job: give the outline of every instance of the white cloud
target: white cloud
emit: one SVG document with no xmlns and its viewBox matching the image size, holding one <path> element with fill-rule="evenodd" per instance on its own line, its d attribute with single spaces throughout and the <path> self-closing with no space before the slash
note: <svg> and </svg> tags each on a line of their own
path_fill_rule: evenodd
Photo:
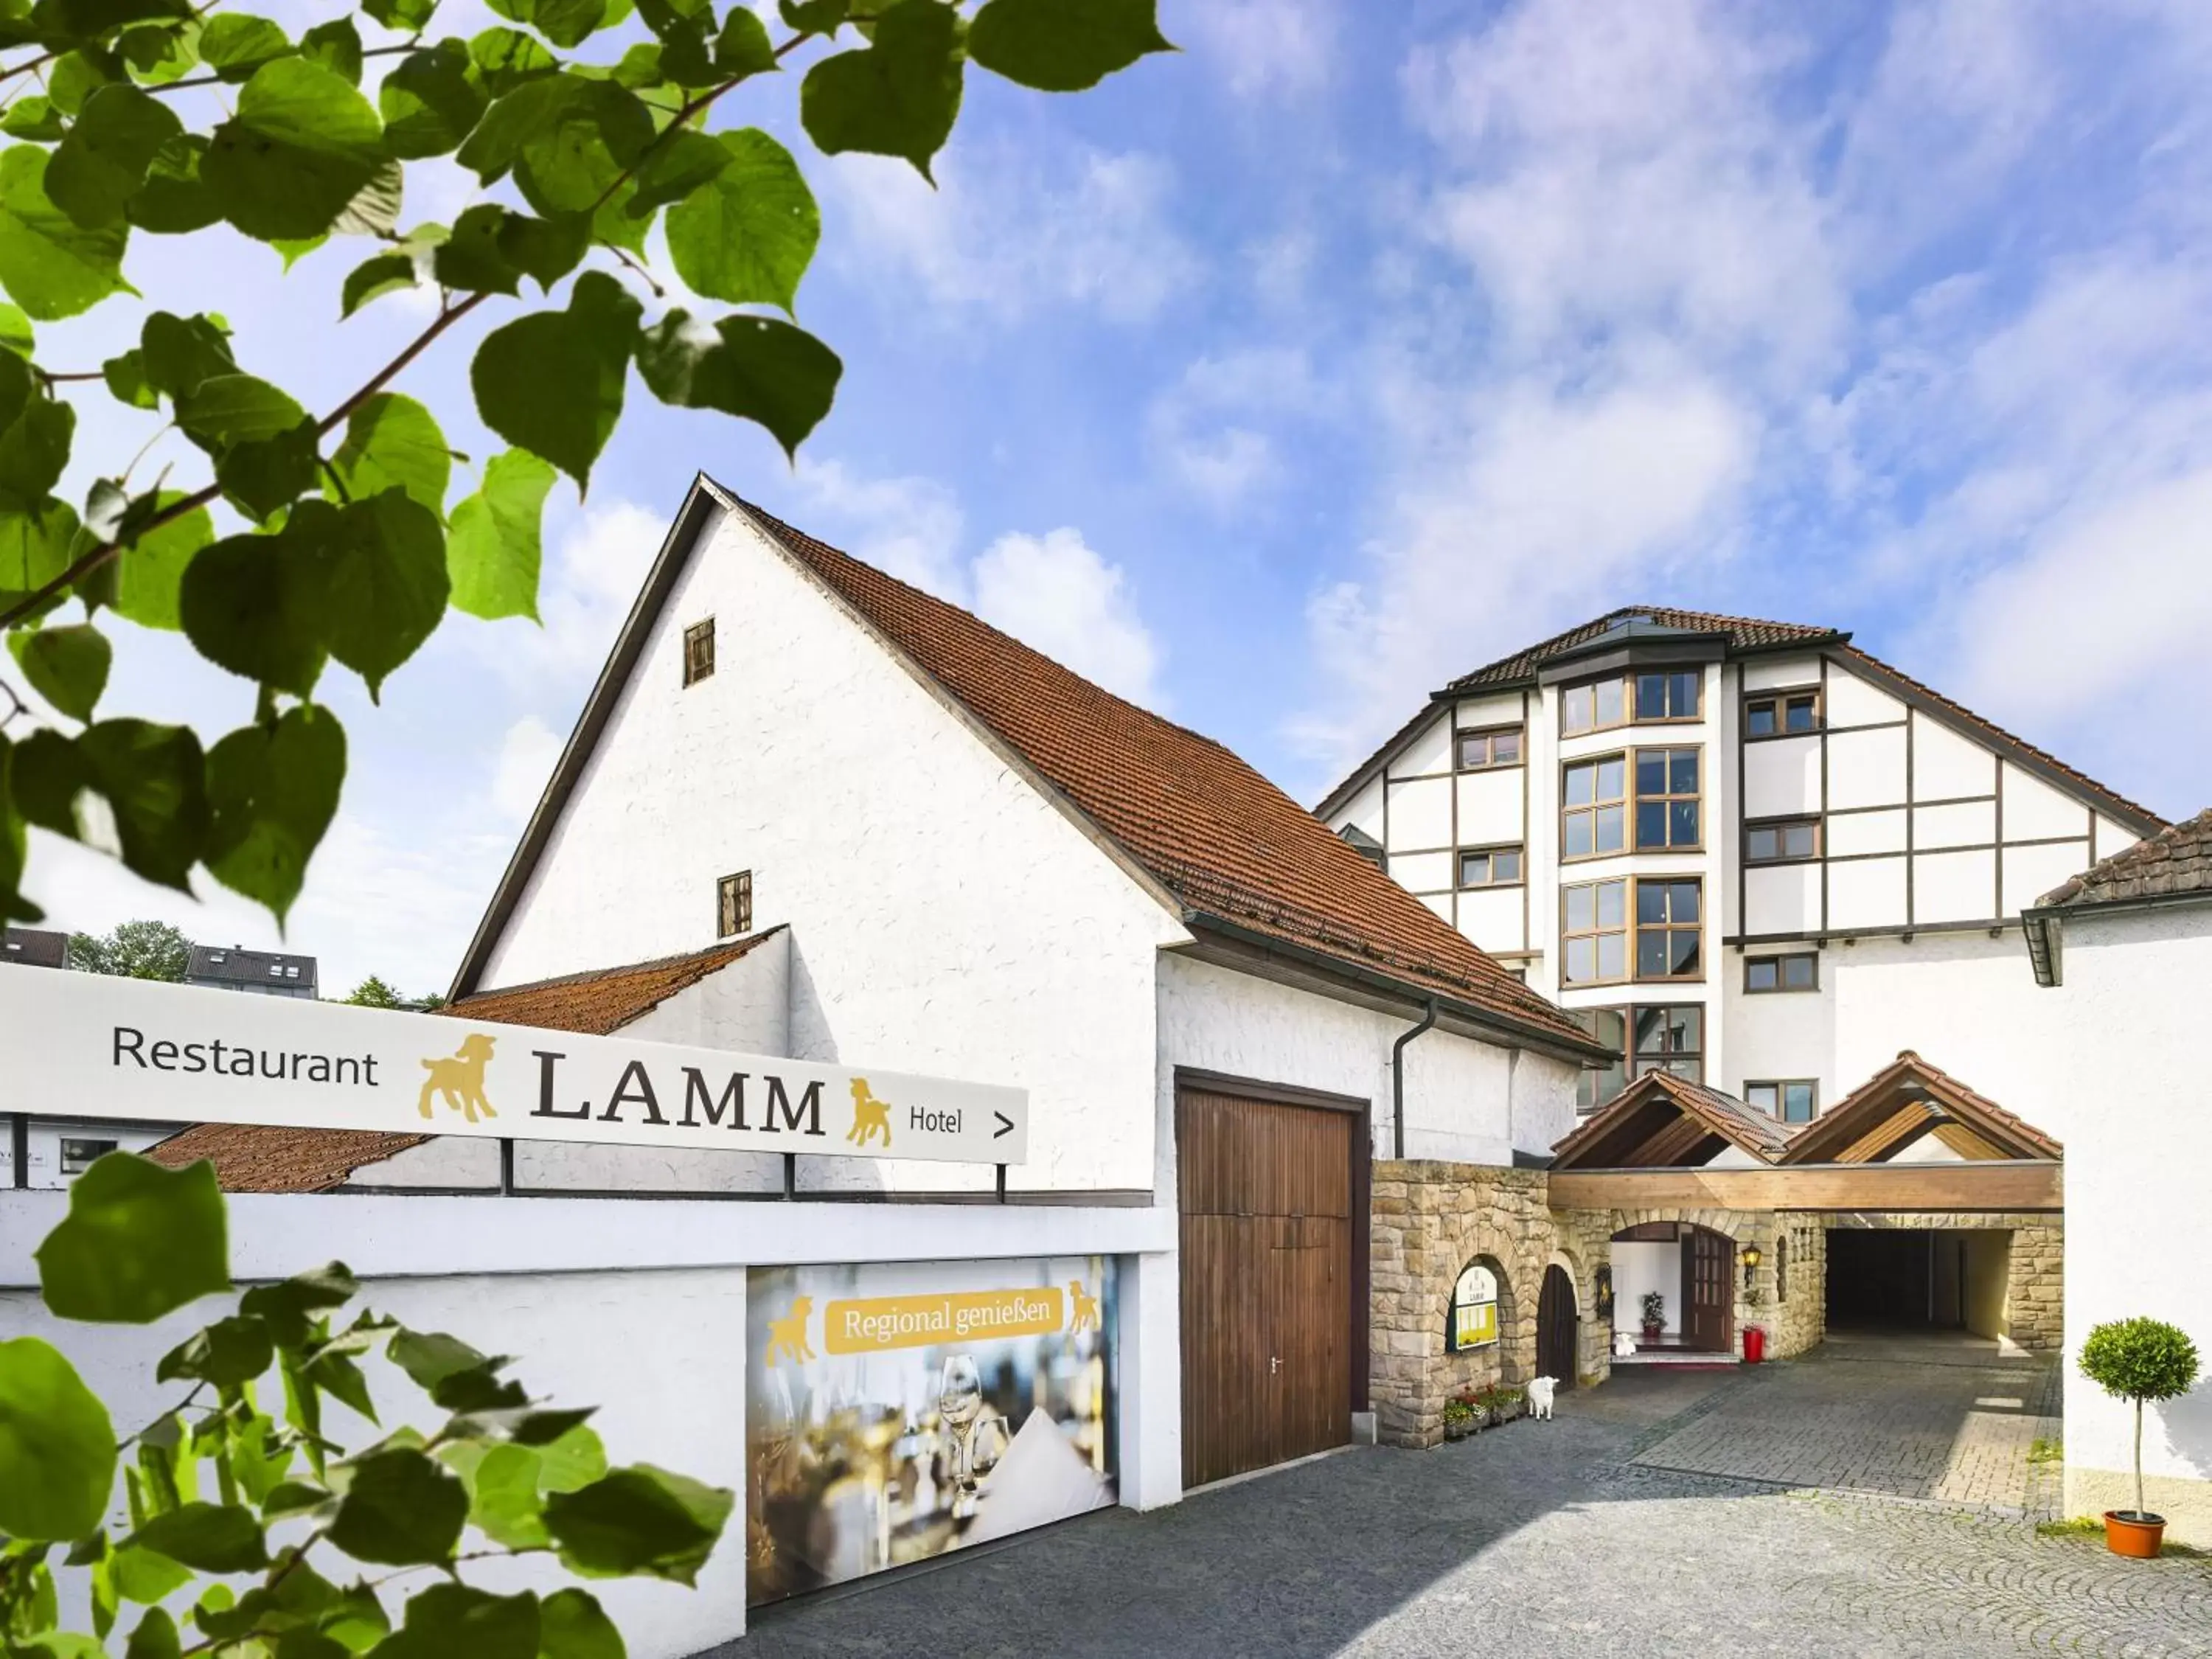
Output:
<svg viewBox="0 0 2212 1659">
<path fill-rule="evenodd" d="M 1146 322 L 1199 281 L 1197 256 L 1169 221 L 1174 170 L 1159 156 L 1073 147 L 1050 149 L 957 142 L 936 161 L 934 190 L 902 161 L 859 155 L 830 158 L 820 173 L 832 198 L 826 214 L 830 253 L 863 288 L 893 296 L 910 316 L 914 296 L 884 274 L 896 269 L 917 284 L 929 305 L 952 319 L 1000 325 L 1052 306 L 1085 308 L 1118 323 Z"/>
<path fill-rule="evenodd" d="M 568 513 L 562 524 L 557 507 L 547 515 L 555 528 L 541 574 L 538 606 L 541 626 L 511 619 L 485 625 L 456 615 L 444 625 L 454 647 L 490 662 L 512 686 L 526 695 L 551 696 L 565 706 L 576 706 L 605 659 L 668 530 L 667 514 L 623 501 L 599 501 Z M 492 637 L 477 631 L 496 629 Z"/>
<path fill-rule="evenodd" d="M 895 576 L 929 592 L 957 599 L 963 581 L 957 558 L 965 521 L 957 497 L 941 483 L 922 477 L 864 478 L 839 461 L 800 458 L 794 479 L 810 522 L 842 549 Z"/>
<path fill-rule="evenodd" d="M 1122 568 L 1105 562 L 1073 528 L 1062 527 L 1039 537 L 1016 533 L 1000 537 L 975 560 L 973 568 L 976 614 L 1090 680 L 1131 701 L 1154 708 L 1164 707 L 1164 697 L 1157 678 L 1163 658 L 1160 647 L 1135 610 Z"/>
<path fill-rule="evenodd" d="M 1189 42 L 1218 61 L 1228 88 L 1239 97 L 1309 94 L 1326 86 L 1339 51 L 1336 9 L 1330 0 L 1196 0 L 1195 3 L 1172 10 L 1164 22 L 1164 32 L 1178 43 Z"/>
<path fill-rule="evenodd" d="M 492 802 L 498 811 L 511 820 L 522 821 L 536 807 L 562 750 L 562 739 L 537 715 L 524 715 L 508 728 L 502 740 L 490 791 Z"/>
<path fill-rule="evenodd" d="M 1157 461 L 1175 482 L 1219 513 L 1244 507 L 1255 495 L 1282 482 L 1286 471 L 1267 426 L 1316 419 L 1330 412 L 1304 350 L 1272 346 L 1201 357 L 1189 366 L 1177 384 L 1154 399 L 1147 416 L 1147 438 Z"/>
</svg>

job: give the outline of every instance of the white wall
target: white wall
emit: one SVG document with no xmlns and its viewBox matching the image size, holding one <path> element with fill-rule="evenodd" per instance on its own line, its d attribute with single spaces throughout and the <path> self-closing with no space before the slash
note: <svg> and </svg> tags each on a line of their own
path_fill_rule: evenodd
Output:
<svg viewBox="0 0 2212 1659">
<path fill-rule="evenodd" d="M 1655 1290 L 1665 1297 L 1665 1334 L 1680 1334 L 1681 1294 L 1680 1244 L 1677 1242 L 1614 1242 L 1609 1248 L 1614 1278 L 1613 1329 L 1641 1334 L 1641 1297 Z"/>
<path fill-rule="evenodd" d="M 1173 1192 L 1174 1073 L 1177 1066 L 1370 1101 L 1376 1155 L 1392 1155 L 1390 1045 L 1415 1023 L 1170 952 L 1160 963 L 1159 1069 L 1156 1105 L 1161 1153 L 1160 1191 Z M 1513 1152 L 1545 1152 L 1572 1127 L 1576 1070 L 1567 1063 L 1432 1029 L 1407 1045 L 1406 1054 L 1407 1154 L 1409 1158 L 1510 1165 Z"/>
<path fill-rule="evenodd" d="M 2061 986 L 2036 990 L 2041 1090 L 2052 1099 L 2080 1097 L 2099 1131 L 2069 1137 L 2066 1168 L 2064 1412 L 2068 1514 L 2133 1505 L 2111 1475 L 2130 1468 L 2131 1412 L 2081 1376 L 2075 1361 L 2089 1328 L 2101 1322 L 2145 1315 L 2178 1325 L 2195 1340 L 2208 1373 L 2188 1396 L 2145 1409 L 2143 1456 L 2151 1505 L 2175 1523 L 2170 1535 L 2200 1547 L 2212 1546 L 2212 1206 L 2207 1206 L 2207 1172 L 2212 1172 L 2212 1115 L 2202 1104 L 2206 986 L 2212 985 L 2212 903 L 2099 918 L 2094 910 L 2066 917 Z"/>
<path fill-rule="evenodd" d="M 63 1172 L 61 1142 L 66 1139 L 112 1142 L 122 1151 L 140 1151 L 176 1133 L 179 1125 L 148 1126 L 113 1121 L 33 1117 L 27 1127 L 25 1186 L 34 1188 L 65 1188 L 76 1176 Z M 13 1121 L 0 1115 L 0 1189 L 15 1186 Z M 13 1099 L 3 1079 L 0 1083 L 0 1114 L 30 1103 Z"/>
<path fill-rule="evenodd" d="M 863 1059 L 890 1067 L 1025 1087 L 1032 1093 L 1029 1164 L 1009 1172 L 1014 1188 L 1143 1188 L 1151 1184 L 1155 949 L 1184 936 L 1164 908 L 748 525 L 716 517 L 681 575 L 520 902 L 489 957 L 483 989 L 711 945 L 715 878 L 751 870 L 757 926 L 792 925 L 790 1050 L 799 1058 Z M 884 1162 L 854 1166 L 801 1159 L 802 1186 L 882 1185 L 908 1190 L 990 1186 L 989 1170 Z M 687 690 L 681 685 L 681 630 L 711 615 L 720 630 L 716 673 Z"/>
</svg>

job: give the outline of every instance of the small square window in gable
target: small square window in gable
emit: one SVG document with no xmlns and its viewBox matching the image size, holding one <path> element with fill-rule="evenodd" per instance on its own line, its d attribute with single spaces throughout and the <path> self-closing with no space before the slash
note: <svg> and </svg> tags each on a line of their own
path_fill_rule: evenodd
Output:
<svg viewBox="0 0 2212 1659">
<path fill-rule="evenodd" d="M 720 878 L 717 885 L 717 936 L 725 939 L 743 935 L 752 931 L 752 875 L 749 870 Z"/>
<path fill-rule="evenodd" d="M 715 663 L 714 620 L 710 617 L 686 627 L 684 635 L 684 659 L 683 684 L 686 688 L 714 674 Z"/>
</svg>

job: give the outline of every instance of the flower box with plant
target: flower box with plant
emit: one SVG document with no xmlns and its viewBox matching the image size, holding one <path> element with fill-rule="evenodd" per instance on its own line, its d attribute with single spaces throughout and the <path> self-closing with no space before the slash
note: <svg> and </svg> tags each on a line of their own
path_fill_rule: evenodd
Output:
<svg viewBox="0 0 2212 1659">
<path fill-rule="evenodd" d="M 1444 1434 L 1448 1441 L 1457 1441 L 1466 1437 L 1474 1428 L 1474 1408 L 1465 1400 L 1455 1396 L 1447 1400 L 1443 1406 L 1442 1414 Z"/>
<path fill-rule="evenodd" d="M 1656 1342 L 1663 1335 L 1665 1322 L 1665 1298 L 1663 1293 L 1655 1291 L 1644 1293 L 1640 1299 L 1642 1333 L 1644 1341 Z"/>
<path fill-rule="evenodd" d="M 1524 1415 L 1526 1397 L 1524 1390 L 1495 1384 L 1488 1392 L 1487 1403 L 1491 1411 L 1492 1422 L 1499 1424 L 1514 1420 Z"/>
<path fill-rule="evenodd" d="M 2084 1341 L 2078 1363 L 2083 1374 L 2114 1398 L 2133 1403 L 2135 1506 L 2132 1510 L 2109 1510 L 2104 1516 L 2108 1548 L 2123 1556 L 2149 1559 L 2160 1554 L 2165 1518 L 2148 1512 L 2144 1497 L 2142 1458 L 2142 1407 L 2146 1401 L 2174 1399 L 2188 1392 L 2196 1382 L 2200 1362 L 2193 1341 L 2178 1328 L 2145 1316 L 2095 1325 Z"/>
</svg>

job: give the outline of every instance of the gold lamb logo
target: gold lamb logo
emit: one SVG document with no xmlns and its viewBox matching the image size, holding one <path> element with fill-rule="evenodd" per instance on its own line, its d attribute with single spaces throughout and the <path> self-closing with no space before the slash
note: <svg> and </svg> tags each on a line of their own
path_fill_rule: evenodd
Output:
<svg viewBox="0 0 2212 1659">
<path fill-rule="evenodd" d="M 449 1058 L 425 1059 L 420 1062 L 428 1073 L 418 1102 L 421 1115 L 427 1119 L 433 1115 L 432 1101 L 434 1095 L 441 1097 L 449 1109 L 465 1112 L 468 1121 L 474 1123 L 482 1116 L 495 1117 L 498 1115 L 484 1092 L 484 1069 L 493 1052 L 495 1038 L 483 1033 L 471 1033 L 464 1039 L 456 1053 Z"/>
<path fill-rule="evenodd" d="M 795 1297 L 786 1316 L 768 1321 L 769 1340 L 765 1351 L 765 1364 L 771 1368 L 787 1357 L 794 1364 L 817 1358 L 809 1340 L 806 1328 L 812 1306 L 811 1296 Z"/>
<path fill-rule="evenodd" d="M 1099 1310 L 1096 1298 L 1087 1291 L 1080 1279 L 1068 1281 L 1072 1313 L 1069 1329 L 1071 1334 L 1088 1329 L 1095 1331 L 1099 1328 Z"/>
<path fill-rule="evenodd" d="M 891 1143 L 888 1103 L 873 1097 L 867 1079 L 855 1076 L 850 1084 L 854 1109 L 854 1124 L 845 1139 L 859 1146 L 864 1146 L 878 1135 L 887 1150 Z"/>
</svg>

